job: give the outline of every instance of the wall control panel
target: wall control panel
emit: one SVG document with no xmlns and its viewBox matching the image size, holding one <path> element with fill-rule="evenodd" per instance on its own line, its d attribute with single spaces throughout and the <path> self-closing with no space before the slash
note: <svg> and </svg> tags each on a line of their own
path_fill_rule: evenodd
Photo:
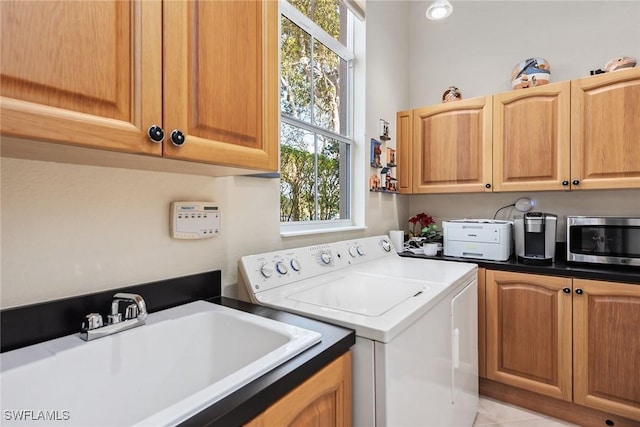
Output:
<svg viewBox="0 0 640 427">
<path fill-rule="evenodd" d="M 178 239 L 200 239 L 214 237 L 220 233 L 220 212 L 217 206 L 211 202 L 174 202 L 171 204 L 170 227 L 171 237 Z"/>
</svg>

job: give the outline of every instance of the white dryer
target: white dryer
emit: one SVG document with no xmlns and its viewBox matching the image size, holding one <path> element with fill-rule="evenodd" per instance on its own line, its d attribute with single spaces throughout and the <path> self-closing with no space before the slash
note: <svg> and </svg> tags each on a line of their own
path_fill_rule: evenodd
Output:
<svg viewBox="0 0 640 427">
<path fill-rule="evenodd" d="M 244 256 L 239 262 L 238 294 L 241 299 L 354 329 L 357 337 L 352 352 L 353 425 L 357 427 L 436 426 L 472 426 L 476 415 L 478 400 L 477 329 L 477 268 L 476 264 L 399 257 L 386 235 Z"/>
</svg>

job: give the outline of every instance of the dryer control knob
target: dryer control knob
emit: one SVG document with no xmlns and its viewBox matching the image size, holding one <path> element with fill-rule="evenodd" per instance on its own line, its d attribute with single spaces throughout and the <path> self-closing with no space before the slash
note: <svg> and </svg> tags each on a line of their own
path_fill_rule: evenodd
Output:
<svg viewBox="0 0 640 427">
<path fill-rule="evenodd" d="M 320 257 L 321 261 L 325 264 L 327 265 L 331 263 L 332 262 L 332 258 L 331 254 L 327 252 L 323 252 Z"/>
<path fill-rule="evenodd" d="M 387 240 L 382 240 L 381 242 L 382 248 L 385 250 L 383 251 L 390 252 L 391 250 L 391 245 L 389 241 Z"/>
<path fill-rule="evenodd" d="M 365 255 L 364 250 L 362 246 L 357 246 L 356 250 L 358 254 L 358 255 L 363 256 Z"/>
<path fill-rule="evenodd" d="M 295 259 L 291 259 L 290 263 L 291 267 L 294 271 L 298 272 L 301 270 L 301 266 L 298 260 L 294 258 Z"/>
<path fill-rule="evenodd" d="M 285 263 L 281 261 L 278 261 L 275 266 L 278 273 L 283 275 L 288 273 L 288 269 Z"/>
<path fill-rule="evenodd" d="M 270 267 L 265 263 L 261 265 L 260 270 L 259 270 L 263 277 L 266 278 L 270 278 L 273 274 L 273 269 Z"/>
<path fill-rule="evenodd" d="M 355 258 L 358 254 L 357 248 L 352 246 L 353 247 L 349 247 L 349 253 L 351 257 Z"/>
</svg>

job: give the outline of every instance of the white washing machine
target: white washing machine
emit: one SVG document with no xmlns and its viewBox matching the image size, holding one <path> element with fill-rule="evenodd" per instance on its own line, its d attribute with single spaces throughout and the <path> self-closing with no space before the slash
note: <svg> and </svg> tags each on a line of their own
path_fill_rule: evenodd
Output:
<svg viewBox="0 0 640 427">
<path fill-rule="evenodd" d="M 477 268 L 476 264 L 399 257 L 386 235 L 244 256 L 239 262 L 238 293 L 241 299 L 354 329 L 357 337 L 352 352 L 353 425 L 357 427 L 444 426 L 473 426 L 478 404 L 477 322 Z"/>
</svg>

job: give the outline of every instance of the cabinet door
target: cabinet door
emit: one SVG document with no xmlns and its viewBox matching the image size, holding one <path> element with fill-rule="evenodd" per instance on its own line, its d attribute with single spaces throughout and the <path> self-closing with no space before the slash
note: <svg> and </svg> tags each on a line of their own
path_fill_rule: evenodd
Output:
<svg viewBox="0 0 640 427">
<path fill-rule="evenodd" d="M 491 164 L 492 160 L 491 135 L 492 119 L 491 96 L 487 96 L 437 105 L 414 110 L 413 193 L 477 192 L 491 191 Z"/>
<path fill-rule="evenodd" d="M 486 275 L 486 311 L 487 315 L 486 334 L 487 355 L 486 360 L 487 377 L 493 380 L 564 400 L 570 401 L 572 396 L 572 345 L 571 313 L 572 309 L 571 279 L 556 277 L 487 270 Z"/>
<path fill-rule="evenodd" d="M 402 194 L 412 194 L 412 167 L 411 162 L 412 156 L 413 134 L 413 110 L 397 112 L 396 121 L 397 130 L 396 141 L 397 176 L 398 182 L 398 191 Z"/>
<path fill-rule="evenodd" d="M 640 188 L 640 68 L 626 69 L 572 81 L 571 154 L 571 171 L 572 189 Z"/>
<path fill-rule="evenodd" d="M 493 179 L 494 191 L 561 190 L 569 190 L 570 168 L 570 82 L 567 81 L 498 94 L 493 96 Z"/>
<path fill-rule="evenodd" d="M 254 1 L 168 1 L 164 3 L 164 121 L 168 135 L 176 128 L 186 136 L 183 146 L 174 146 L 168 137 L 164 146 L 164 155 L 172 158 L 270 171 L 278 171 L 278 151 L 279 147 L 278 124 L 279 116 L 278 87 L 278 4 L 276 0 Z"/>
<path fill-rule="evenodd" d="M 580 404 L 640 421 L 640 286 L 634 285 L 574 279 L 574 286 L 574 401 Z"/>
<path fill-rule="evenodd" d="M 351 425 L 351 353 L 346 353 L 292 391 L 247 424 L 248 427 L 260 427 L 281 426 L 296 427 L 313 426 L 346 427 Z"/>
<path fill-rule="evenodd" d="M 0 6 L 2 33 L 1 60 L 0 111 L 2 135 L 129 152 L 161 155 L 162 145 L 152 143 L 147 137 L 147 130 L 151 124 L 162 125 L 162 43 L 161 34 L 162 4 L 158 1 L 72 1 L 1 1 Z"/>
</svg>

